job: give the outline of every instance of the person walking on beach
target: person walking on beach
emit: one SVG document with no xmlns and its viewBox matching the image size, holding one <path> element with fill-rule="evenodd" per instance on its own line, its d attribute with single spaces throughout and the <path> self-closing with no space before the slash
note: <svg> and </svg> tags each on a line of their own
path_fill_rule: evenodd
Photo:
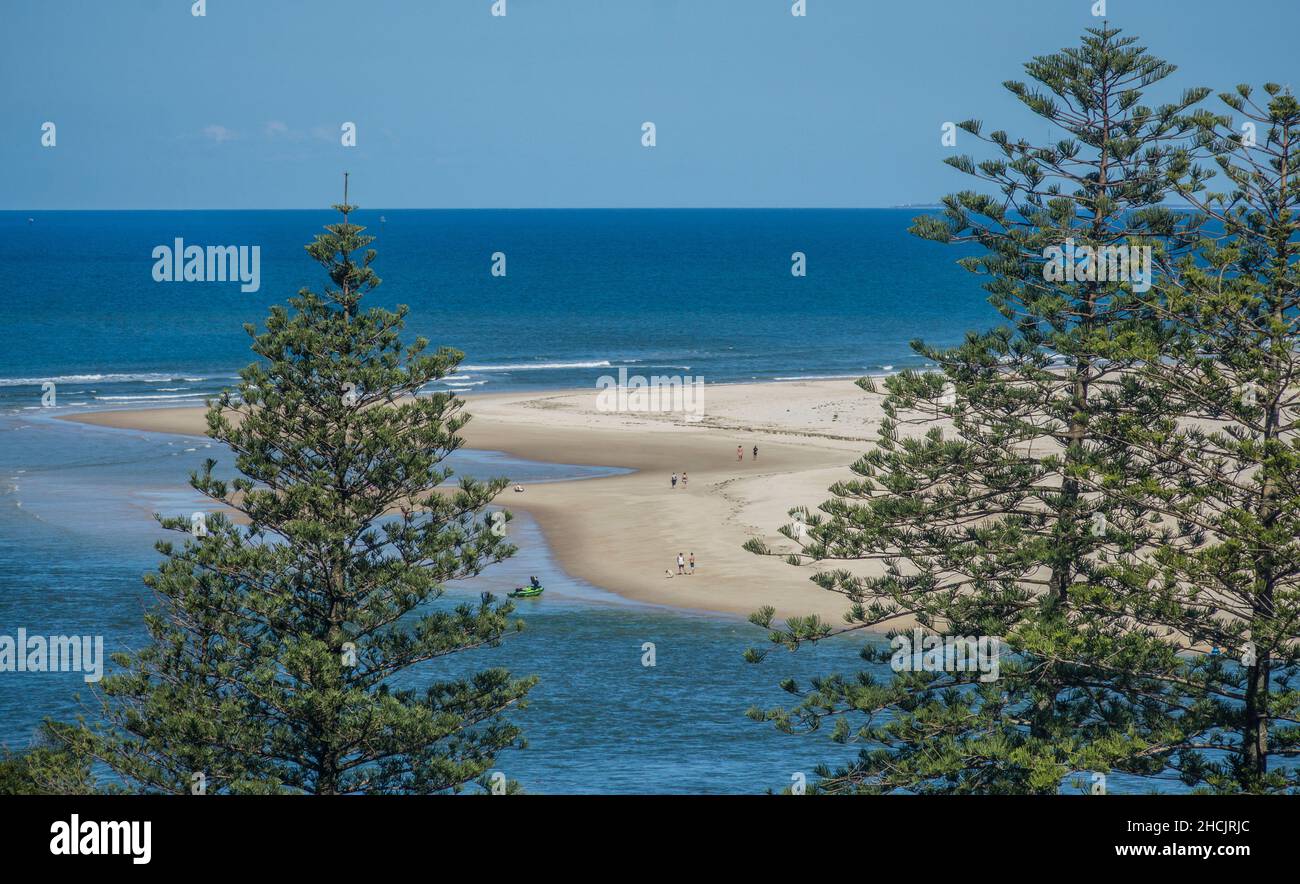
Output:
<svg viewBox="0 0 1300 884">
<path fill-rule="evenodd" d="M 693 576 L 696 566 L 694 553 L 692 552 L 689 558 L 689 567 L 690 569 L 689 574 Z"/>
<path fill-rule="evenodd" d="M 752 452 L 753 452 L 753 459 L 756 460 L 758 456 L 758 446 L 754 445 Z"/>
<path fill-rule="evenodd" d="M 688 479 L 687 473 L 684 470 L 681 475 L 681 481 L 683 488 L 687 487 Z"/>
<path fill-rule="evenodd" d="M 739 445 L 737 447 L 737 457 L 738 461 L 743 461 L 743 447 Z"/>
<path fill-rule="evenodd" d="M 685 560 L 682 553 L 680 551 L 677 557 L 677 564 L 678 574 L 685 574 Z"/>
<path fill-rule="evenodd" d="M 675 489 L 678 481 L 678 477 L 676 473 L 671 475 L 671 488 Z"/>
</svg>

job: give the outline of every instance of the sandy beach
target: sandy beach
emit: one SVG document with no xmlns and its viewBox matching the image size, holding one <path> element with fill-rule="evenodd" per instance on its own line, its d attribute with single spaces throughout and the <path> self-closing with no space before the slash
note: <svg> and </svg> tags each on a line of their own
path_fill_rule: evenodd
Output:
<svg viewBox="0 0 1300 884">
<path fill-rule="evenodd" d="M 778 532 L 791 506 L 821 504 L 831 483 L 850 475 L 849 466 L 870 445 L 881 417 L 880 397 L 863 392 L 850 379 L 706 386 L 701 420 L 687 423 L 681 415 L 601 411 L 594 389 L 467 396 L 467 410 L 474 417 L 464 431 L 467 447 L 500 451 L 536 461 L 631 468 L 637 472 L 618 476 L 531 485 L 522 493 L 504 491 L 497 503 L 532 514 L 565 572 L 631 599 L 689 609 L 746 615 L 768 604 L 782 617 L 815 613 L 838 624 L 846 604 L 809 581 L 810 569 L 749 553 L 740 547 L 751 537 L 763 537 L 776 549 L 790 545 Z M 108 427 L 203 436 L 204 408 L 96 411 L 66 419 Z M 675 576 L 677 553 L 697 558 L 695 576 Z M 690 483 L 672 488 L 669 477 L 686 472 Z"/>
</svg>

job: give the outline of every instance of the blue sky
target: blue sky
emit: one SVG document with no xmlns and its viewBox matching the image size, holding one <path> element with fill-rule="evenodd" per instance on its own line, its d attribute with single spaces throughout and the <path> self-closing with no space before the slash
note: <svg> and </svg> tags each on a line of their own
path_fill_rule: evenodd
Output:
<svg viewBox="0 0 1300 884">
<path fill-rule="evenodd" d="M 207 17 L 192 17 L 189 0 L 0 0 L 0 209 L 200 208 L 304 208 L 333 201 L 342 169 L 353 172 L 357 201 L 371 207 L 857 207 L 929 202 L 965 183 L 941 162 L 940 125 L 972 117 L 1035 139 L 1048 135 L 1000 86 L 1030 57 L 1073 44 L 1092 25 L 1091 0 L 807 0 L 807 17 L 792 17 L 790 0 L 507 0 L 507 17 L 491 16 L 492 0 L 207 0 Z M 1223 89 L 1240 82 L 1300 81 L 1293 43 L 1300 20 L 1298 0 L 1107 0 L 1108 18 L 1180 68 L 1171 82 Z M 340 145 L 340 125 L 357 124 L 357 147 Z M 57 147 L 40 146 L 44 121 L 57 124 Z M 641 147 L 642 122 L 657 126 L 657 147 Z"/>
</svg>

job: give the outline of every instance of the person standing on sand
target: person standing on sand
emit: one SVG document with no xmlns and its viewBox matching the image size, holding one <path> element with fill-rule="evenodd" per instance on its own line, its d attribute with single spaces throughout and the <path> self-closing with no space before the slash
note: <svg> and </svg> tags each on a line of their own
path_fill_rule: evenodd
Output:
<svg viewBox="0 0 1300 884">
<path fill-rule="evenodd" d="M 678 477 L 675 472 L 671 477 L 671 486 L 674 490 L 678 481 Z"/>
<path fill-rule="evenodd" d="M 687 473 L 684 470 L 681 475 L 681 481 L 683 488 L 687 487 L 688 479 Z"/>
<path fill-rule="evenodd" d="M 758 447 L 756 444 L 753 448 L 753 459 L 756 460 L 758 456 Z"/>
<path fill-rule="evenodd" d="M 693 576 L 696 566 L 694 553 L 692 552 L 689 558 L 689 567 L 690 569 L 689 574 Z"/>
<path fill-rule="evenodd" d="M 737 457 L 738 461 L 743 461 L 743 447 L 739 445 L 737 447 Z"/>
<path fill-rule="evenodd" d="M 678 574 L 685 574 L 685 560 L 682 553 L 680 551 L 677 557 L 677 564 Z"/>
</svg>

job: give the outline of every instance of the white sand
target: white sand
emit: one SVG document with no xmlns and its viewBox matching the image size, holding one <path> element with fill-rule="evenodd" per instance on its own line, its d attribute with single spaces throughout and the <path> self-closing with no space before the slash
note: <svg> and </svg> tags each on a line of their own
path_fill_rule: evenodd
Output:
<svg viewBox="0 0 1300 884">
<path fill-rule="evenodd" d="M 791 544 L 777 533 L 791 506 L 821 504 L 831 483 L 851 475 L 848 466 L 868 448 L 882 415 L 879 396 L 865 393 L 848 380 L 706 386 L 702 421 L 688 424 L 678 415 L 599 412 L 595 391 L 471 395 L 466 401 L 473 418 L 463 433 L 470 447 L 503 451 L 536 461 L 628 467 L 638 471 L 624 476 L 531 485 L 522 493 L 504 492 L 497 501 L 508 508 L 526 510 L 535 517 L 558 560 L 568 573 L 629 598 L 686 608 L 748 614 L 768 604 L 782 617 L 816 613 L 837 624 L 846 606 L 843 599 L 809 582 L 810 567 L 794 567 L 776 558 L 755 556 L 740 547 L 755 535 L 781 549 Z M 201 435 L 206 430 L 202 407 L 97 412 L 68 418 L 101 426 Z M 665 569 L 675 572 L 677 552 L 697 557 L 695 576 L 664 578 Z M 671 489 L 669 476 L 686 471 L 690 484 Z M 744 460 L 737 461 L 736 446 L 743 446 Z"/>
</svg>

